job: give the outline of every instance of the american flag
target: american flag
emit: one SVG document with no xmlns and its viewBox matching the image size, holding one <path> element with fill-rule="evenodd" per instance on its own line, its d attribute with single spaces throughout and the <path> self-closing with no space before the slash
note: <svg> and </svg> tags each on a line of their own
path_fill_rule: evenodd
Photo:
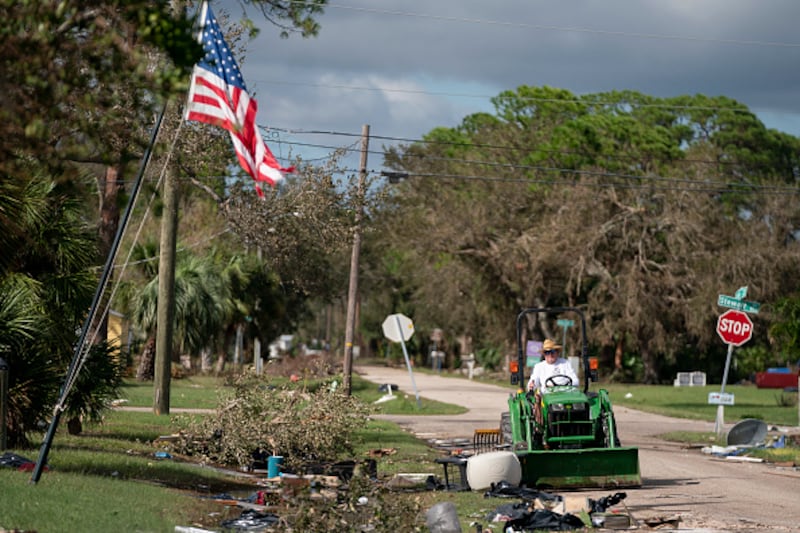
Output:
<svg viewBox="0 0 800 533">
<path fill-rule="evenodd" d="M 229 131 L 241 166 L 256 181 L 255 188 L 260 197 L 264 195 L 257 183 L 266 182 L 273 186 L 284 178 L 282 172 L 292 172 L 293 168 L 282 168 L 264 142 L 256 124 L 257 102 L 248 94 L 242 74 L 229 48 L 208 2 L 203 2 L 201 14 L 202 24 L 199 41 L 204 46 L 205 57 L 194 67 L 185 115 L 186 119 L 217 125 Z"/>
</svg>

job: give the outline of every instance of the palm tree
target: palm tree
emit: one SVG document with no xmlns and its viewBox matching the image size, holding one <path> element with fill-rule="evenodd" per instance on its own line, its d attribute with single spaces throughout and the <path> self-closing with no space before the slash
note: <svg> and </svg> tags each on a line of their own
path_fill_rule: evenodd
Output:
<svg viewBox="0 0 800 533">
<path fill-rule="evenodd" d="M 15 176 L 0 176 L 0 245 L 2 249 L 0 271 L 0 355 L 9 365 L 9 408 L 6 428 L 10 446 L 27 445 L 30 433 L 39 431 L 38 423 L 49 416 L 73 352 L 76 334 L 91 300 L 97 281 L 91 268 L 96 262 L 96 237 L 85 221 L 83 202 L 62 193 L 53 181 L 30 165 Z M 103 405 L 114 396 L 119 383 L 118 369 L 111 372 L 81 376 L 67 410 L 69 416 L 98 416 Z"/>
<path fill-rule="evenodd" d="M 218 264 L 209 256 L 199 257 L 186 254 L 180 256 L 175 273 L 175 348 L 187 353 L 199 353 L 218 337 L 232 311 L 232 303 L 229 286 Z M 157 326 L 156 318 L 158 291 L 158 277 L 155 276 L 148 281 L 131 302 L 133 323 L 140 330 L 144 332 L 147 337 L 137 373 L 137 380 L 149 380 L 153 378 L 156 330 Z"/>
</svg>

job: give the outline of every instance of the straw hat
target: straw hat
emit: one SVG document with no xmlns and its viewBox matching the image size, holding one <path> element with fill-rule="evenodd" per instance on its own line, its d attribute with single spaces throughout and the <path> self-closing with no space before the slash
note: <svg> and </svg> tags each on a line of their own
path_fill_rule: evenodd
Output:
<svg viewBox="0 0 800 533">
<path fill-rule="evenodd" d="M 543 352 L 556 349 L 561 351 L 562 346 L 555 343 L 553 340 L 549 339 L 545 339 L 545 340 L 542 347 Z"/>
</svg>

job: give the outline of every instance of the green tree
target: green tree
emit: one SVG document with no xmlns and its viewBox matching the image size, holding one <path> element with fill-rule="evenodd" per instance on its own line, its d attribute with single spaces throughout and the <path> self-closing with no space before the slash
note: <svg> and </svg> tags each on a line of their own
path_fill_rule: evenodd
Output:
<svg viewBox="0 0 800 533">
<path fill-rule="evenodd" d="M 513 319 L 521 307 L 575 305 L 586 308 L 594 350 L 611 354 L 618 371 L 631 356 L 642 365 L 640 379 L 650 382 L 665 380 L 683 362 L 713 366 L 718 345 L 714 333 L 716 295 L 725 288 L 749 283 L 763 301 L 794 291 L 798 283 L 792 273 L 800 252 L 796 237 L 800 221 L 794 207 L 794 175 L 799 144 L 796 138 L 768 130 L 743 105 L 723 97 L 656 98 L 629 91 L 576 96 L 559 89 L 522 87 L 495 97 L 495 116 L 473 115 L 455 128 L 436 128 L 421 142 L 386 152 L 387 163 L 410 179 L 386 186 L 388 202 L 378 214 L 380 233 L 374 236 L 384 256 L 392 258 L 392 272 L 403 272 L 403 280 L 389 274 L 395 293 L 404 295 L 417 320 L 455 331 L 467 327 L 479 349 L 513 338 Z M 532 336 L 554 336 L 554 325 L 537 316 L 530 323 Z M 375 262 L 376 280 L 385 265 Z"/>
<path fill-rule="evenodd" d="M 0 330 L 0 354 L 10 366 L 10 403 L 8 425 L 9 442 L 13 446 L 28 444 L 30 434 L 39 430 L 38 422 L 47 418 L 73 355 L 76 330 L 80 327 L 93 293 L 96 280 L 89 268 L 94 265 L 94 237 L 83 216 L 83 206 L 59 190 L 56 185 L 30 167 L 31 178 L 10 177 L 0 181 L 0 201 L 6 208 L 0 220 L 0 232 L 13 242 L 13 248 L 4 249 L 4 262 L 0 272 L 0 314 L 4 325 Z M 72 416 L 97 416 L 102 406 L 115 396 L 119 381 L 119 368 L 110 362 L 88 363 L 95 371 L 92 376 L 76 384 L 75 393 L 69 397 L 68 413 Z M 94 361 L 100 350 L 89 358 Z"/>
</svg>

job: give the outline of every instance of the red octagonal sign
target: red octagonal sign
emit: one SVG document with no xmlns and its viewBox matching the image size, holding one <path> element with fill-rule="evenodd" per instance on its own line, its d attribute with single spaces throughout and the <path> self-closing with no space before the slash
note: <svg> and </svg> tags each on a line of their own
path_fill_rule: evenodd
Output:
<svg viewBox="0 0 800 533">
<path fill-rule="evenodd" d="M 719 316 L 717 324 L 717 333 L 725 343 L 739 346 L 749 341 L 752 336 L 753 328 L 753 324 L 749 317 L 746 313 L 735 310 L 729 310 Z"/>
</svg>

